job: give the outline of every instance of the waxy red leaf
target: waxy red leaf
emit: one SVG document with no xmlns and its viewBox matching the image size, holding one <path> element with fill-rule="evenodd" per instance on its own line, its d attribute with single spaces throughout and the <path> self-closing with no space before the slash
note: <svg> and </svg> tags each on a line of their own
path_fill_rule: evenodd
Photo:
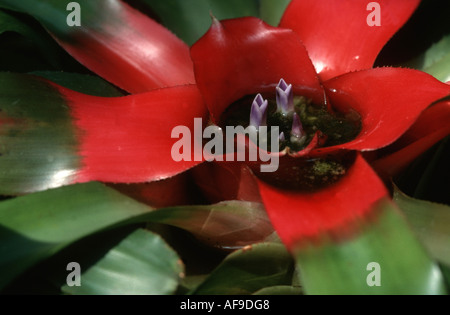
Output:
<svg viewBox="0 0 450 315">
<path fill-rule="evenodd" d="M 74 58 L 99 75 L 123 89 L 131 93 L 139 93 L 158 88 L 195 83 L 192 64 L 189 54 L 189 47 L 167 29 L 141 13 L 119 0 L 104 1 L 101 7 L 100 17 L 91 14 L 88 19 L 84 17 L 82 26 L 74 31 L 72 29 L 63 37 L 58 36 L 58 41 Z"/>
<path fill-rule="evenodd" d="M 378 156 L 372 164 L 379 174 L 387 178 L 394 176 L 403 170 L 418 157 L 438 142 L 450 134 L 450 101 L 445 101 L 436 104 L 425 110 L 416 122 L 401 138 L 385 149 L 378 153 Z"/>
<path fill-rule="evenodd" d="M 332 107 L 342 112 L 347 112 L 350 108 L 359 113 L 362 119 L 362 130 L 355 140 L 334 147 L 319 149 L 317 151 L 325 152 L 330 150 L 345 149 L 364 151 L 382 148 L 392 143 L 403 135 L 416 121 L 424 110 L 435 101 L 450 93 L 450 86 L 443 83 L 423 72 L 415 70 L 395 68 L 378 68 L 346 74 L 324 82 Z"/>
<path fill-rule="evenodd" d="M 429 134 L 442 130 L 446 130 L 450 134 L 450 90 L 449 92 L 449 96 L 440 102 L 434 104 L 428 108 L 421 114 L 419 118 L 411 128 L 399 139 L 398 144 L 403 146 L 414 142 Z"/>
<path fill-rule="evenodd" d="M 369 1 L 339 0 L 292 0 L 281 21 L 280 26 L 292 29 L 298 34 L 306 47 L 316 69 L 320 76 L 324 80 L 352 71 L 371 68 L 378 54 L 390 38 L 399 30 L 412 14 L 421 0 L 387 0 L 375 1 L 379 6 L 380 26 L 369 26 L 368 21 L 375 20 L 375 16 L 370 15 L 377 13 L 373 7 L 368 7 Z"/>
<path fill-rule="evenodd" d="M 329 187 L 310 193 L 283 190 L 270 185 L 260 180 L 258 182 L 262 199 L 272 223 L 275 229 L 285 245 L 291 249 L 299 242 L 309 239 L 316 239 L 326 233 L 336 232 L 346 234 L 351 226 L 366 215 L 375 203 L 389 194 L 383 183 L 362 157 L 358 155 L 353 165 L 348 169 L 347 174 L 336 183 Z"/>
<path fill-rule="evenodd" d="M 273 91 L 281 78 L 292 84 L 297 91 L 314 98 L 318 101 L 322 100 L 323 93 L 313 66 L 304 47 L 296 34 L 290 30 L 271 27 L 259 19 L 253 18 L 243 18 L 241 19 L 220 21 L 214 20 L 212 26 L 206 35 L 199 40 L 191 49 L 191 54 L 194 64 L 194 69 L 197 83 L 214 120 L 218 121 L 224 110 L 235 101 L 245 96 L 264 92 Z"/>
<path fill-rule="evenodd" d="M 84 182 L 93 180 L 117 183 L 133 183 L 146 182 L 164 179 L 180 173 L 202 162 L 194 160 L 194 148 L 189 161 L 176 162 L 172 156 L 172 147 L 178 139 L 172 139 L 172 132 L 175 127 L 182 126 L 194 131 L 194 116 L 206 120 L 207 112 L 200 94 L 195 85 L 190 85 L 156 90 L 145 93 L 116 98 L 105 98 L 89 96 L 60 87 L 60 91 L 68 101 L 76 127 L 80 130 L 79 139 L 80 145 L 79 154 L 82 158 L 82 168 L 78 173 L 76 182 Z M 191 133 L 191 144 L 195 136 Z"/>
</svg>

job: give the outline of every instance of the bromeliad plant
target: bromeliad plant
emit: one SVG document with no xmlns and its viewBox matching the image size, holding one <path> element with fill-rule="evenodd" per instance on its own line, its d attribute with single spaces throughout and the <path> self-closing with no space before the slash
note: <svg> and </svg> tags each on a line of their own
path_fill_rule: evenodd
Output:
<svg viewBox="0 0 450 315">
<path fill-rule="evenodd" d="M 397 190 L 392 201 L 390 179 L 450 133 L 450 86 L 419 70 L 389 67 L 372 68 L 379 51 L 420 5 L 418 0 L 381 0 L 381 26 L 369 26 L 367 4 L 349 0 L 330 1 L 292 0 L 276 28 L 253 16 L 224 20 L 214 17 L 206 34 L 196 28 L 201 22 L 184 23 L 186 1 L 145 1 L 171 30 L 177 31 L 190 44 L 190 48 L 163 26 L 119 0 L 105 1 L 80 1 L 81 27 L 68 26 L 66 1 L 46 0 L 0 1 L 1 17 L 22 34 L 33 31 L 21 20 L 29 17 L 14 12 L 25 12 L 38 20 L 64 49 L 85 66 L 121 89 L 115 89 L 96 78 L 75 76 L 68 81 L 64 75 L 40 71 L 34 74 L 0 73 L 0 194 L 17 197 L 0 203 L 2 288 L 20 290 L 20 280 L 12 281 L 38 262 L 48 259 L 23 277 L 30 277 L 45 270 L 61 286 L 61 275 L 49 271 L 50 266 L 62 266 L 69 258 L 87 266 L 81 287 L 68 283 L 61 289 L 68 293 L 196 293 L 201 294 L 298 293 L 300 287 L 305 293 L 402 294 L 445 294 L 450 258 L 445 248 L 449 246 L 448 208 L 409 199 Z M 174 128 L 180 126 L 197 134 L 195 120 L 200 118 L 223 129 L 227 126 L 279 127 L 278 150 L 269 146 L 267 154 L 280 162 L 275 172 L 261 172 L 263 161 L 232 161 L 217 156 L 212 163 L 198 158 L 202 146 L 195 137 L 182 150 L 195 149 L 182 160 L 173 159 Z M 189 263 L 185 271 L 177 255 L 154 232 L 169 224 L 185 230 L 211 246 L 233 251 L 210 274 L 208 268 L 199 271 L 205 277 L 196 277 Z M 197 1 L 203 21 L 202 8 L 215 14 L 235 9 L 231 17 L 256 14 L 259 7 L 264 17 L 272 6 L 284 8 L 287 2 L 281 1 L 205 1 Z M 80 255 L 88 236 L 117 226 L 151 222 L 147 229 L 108 232 L 117 244 L 104 241 L 104 234 L 94 237 L 99 250 Z M 262 144 L 237 137 L 236 144 L 249 149 Z M 86 81 L 98 88 L 94 93 L 86 90 Z M 163 234 L 177 248 L 172 232 Z M 432 220 L 442 220 L 443 228 L 432 226 Z M 408 225 L 398 206 L 409 219 Z M 112 268 L 115 274 L 104 273 Z"/>
</svg>

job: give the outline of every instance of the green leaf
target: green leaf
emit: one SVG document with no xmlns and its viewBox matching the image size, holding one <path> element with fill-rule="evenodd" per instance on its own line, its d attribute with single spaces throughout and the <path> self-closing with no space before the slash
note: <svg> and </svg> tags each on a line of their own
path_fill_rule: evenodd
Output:
<svg viewBox="0 0 450 315">
<path fill-rule="evenodd" d="M 53 255 L 69 245 L 87 236 L 115 226 L 136 223 L 152 222 L 173 225 L 193 233 L 206 241 L 228 247 L 240 246 L 264 240 L 272 231 L 260 204 L 234 201 L 222 203 L 216 205 L 179 207 L 155 210 L 98 183 L 89 183 L 70 186 L 15 198 L 0 203 L 0 288 L 33 265 Z"/>
<path fill-rule="evenodd" d="M 208 30 L 211 25 L 211 17 L 210 13 L 219 20 L 247 16 L 258 16 L 258 2 L 254 0 L 188 0 L 167 0 L 163 1 L 145 0 L 141 0 L 146 4 L 159 16 L 165 26 L 171 30 L 189 45 L 191 45 L 201 37 Z"/>
<path fill-rule="evenodd" d="M 36 75 L 52 81 L 52 82 L 78 92 L 86 94 L 95 96 L 108 97 L 117 97 L 124 96 L 125 93 L 122 92 L 117 88 L 101 78 L 96 76 L 74 73 L 63 72 L 47 71 L 36 71 L 29 74 Z"/>
<path fill-rule="evenodd" d="M 17 18 L 6 12 L 2 10 L 0 10 L 0 34 L 4 34 L 2 33 L 9 31 L 16 32 L 25 36 L 28 37 L 32 38 L 37 35 L 40 36 L 39 32 L 28 26 L 28 25 Z"/>
<path fill-rule="evenodd" d="M 36 263 L 55 254 L 63 248 L 89 235 L 127 222 L 151 211 L 152 209 L 98 183 L 90 183 L 86 184 L 75 185 L 33 194 L 1 202 L 0 211 L 0 288 L 3 287 L 18 275 Z"/>
<path fill-rule="evenodd" d="M 432 75 L 438 79 L 444 82 L 450 81 L 450 35 L 446 35 L 442 40 L 432 46 L 425 54 L 422 70 Z"/>
<path fill-rule="evenodd" d="M 440 262 L 450 266 L 450 207 L 445 205 L 414 199 L 404 194 L 397 188 L 394 190 L 394 200 L 405 215 L 415 232 L 432 256 Z"/>
<path fill-rule="evenodd" d="M 0 7 L 1 7 L 31 15 L 39 21 L 45 27 L 60 37 L 64 38 L 77 29 L 68 25 L 67 18 L 72 11 L 66 9 L 71 1 L 49 0 L 23 0 L 19 1 L 11 0 L 0 0 Z M 100 25 L 107 17 L 103 15 L 99 15 L 98 12 L 102 12 L 103 6 L 108 5 L 106 1 L 102 1 L 78 0 L 75 2 L 79 3 L 81 10 L 82 24 L 86 23 L 94 29 L 96 25 Z"/>
<path fill-rule="evenodd" d="M 292 0 L 260 0 L 260 15 L 263 20 L 270 24 L 277 27 L 285 10 L 291 1 Z"/>
<path fill-rule="evenodd" d="M 390 201 L 383 201 L 374 211 L 375 217 L 362 222 L 358 234 L 339 240 L 332 237 L 325 237 L 319 242 L 304 244 L 296 250 L 296 257 L 300 270 L 301 282 L 307 294 L 384 294 L 388 295 L 407 294 L 446 294 L 444 279 L 436 263 L 430 259 L 427 253 L 415 237 L 399 212 Z"/>
<path fill-rule="evenodd" d="M 19 195 L 54 188 L 73 183 L 81 165 L 81 156 L 79 152 L 81 135 L 79 130 L 75 126 L 69 102 L 54 85 L 33 75 L 10 73 L 0 73 L 0 195 Z M 122 96 L 121 92 L 98 77 L 76 74 L 53 72 L 35 72 L 36 75 L 40 75 L 81 92 L 103 96 Z"/>
<path fill-rule="evenodd" d="M 3 69 L 12 70 L 16 69 L 20 70 L 27 65 L 15 64 L 16 63 L 23 63 L 32 64 L 34 68 L 40 67 L 43 68 L 44 66 L 57 69 L 61 68 L 68 58 L 66 53 L 61 49 L 39 23 L 29 16 L 0 10 L 0 34 L 4 34 L 2 38 L 2 43 L 6 46 L 2 48 L 2 61 L 8 68 L 2 67 Z M 5 32 L 13 32 L 21 35 L 23 37 L 5 37 Z M 16 47 L 24 51 L 15 51 Z M 29 53 L 29 56 L 20 56 Z"/>
<path fill-rule="evenodd" d="M 252 294 L 255 295 L 302 295 L 303 293 L 302 289 L 300 287 L 288 286 L 274 286 L 270 287 L 264 288 Z"/>
<path fill-rule="evenodd" d="M 450 267 L 447 265 L 442 265 L 440 266 L 443 274 L 446 280 L 447 286 L 450 287 Z"/>
<path fill-rule="evenodd" d="M 208 276 L 207 274 L 204 274 L 200 275 L 196 275 L 186 276 L 186 277 L 182 279 L 182 284 L 181 282 L 182 288 L 183 290 L 181 294 L 187 294 L 191 291 L 195 290 L 201 283 L 205 281 L 205 280 Z"/>
<path fill-rule="evenodd" d="M 450 196 L 448 192 L 450 188 L 450 183 L 447 179 L 450 171 L 450 166 L 448 163 L 448 157 L 450 153 L 450 135 L 447 138 L 442 140 L 420 156 L 414 161 L 401 173 L 394 178 L 393 181 L 401 191 L 414 198 L 424 200 L 428 200 L 439 203 L 450 204 Z M 433 103 L 433 104 L 450 100 L 450 95 L 444 98 Z"/>
<path fill-rule="evenodd" d="M 140 294 L 151 295 L 158 294 L 158 295 L 174 293 L 180 281 L 180 278 L 183 274 L 183 267 L 176 253 L 164 242 L 160 236 L 145 230 L 139 229 L 129 235 L 113 248 L 102 258 L 92 266 L 83 272 L 80 278 L 81 282 L 81 286 L 70 286 L 66 285 L 62 288 L 63 292 L 70 294 L 95 295 L 104 295 L 108 294 L 113 295 L 133 295 Z"/>
<path fill-rule="evenodd" d="M 43 80 L 29 75 L 9 73 L 0 73 L 0 195 L 14 195 L 49 189 L 73 182 L 73 177 L 79 167 L 78 143 L 75 137 L 75 132 L 69 108 L 58 90 Z"/>
<path fill-rule="evenodd" d="M 196 206 L 186 206 L 170 208 L 154 211 L 149 217 L 149 221 L 157 223 L 167 224 L 178 227 L 190 232 L 205 243 L 223 249 L 234 249 L 266 240 L 267 238 L 272 236 L 273 228 L 262 204 L 253 202 L 235 201 L 225 201 L 214 205 Z"/>
<path fill-rule="evenodd" d="M 437 145 L 434 153 L 430 159 L 424 162 L 425 166 L 424 170 L 421 174 L 420 180 L 417 181 L 413 196 L 418 199 L 429 200 L 440 203 L 445 203 L 450 204 L 450 197 L 448 192 L 450 191 L 450 182 L 446 180 L 450 171 L 450 166 L 448 162 L 448 158 L 450 155 L 450 138 L 449 136 Z M 450 97 L 445 98 L 450 100 Z"/>
<path fill-rule="evenodd" d="M 294 264 L 291 257 L 283 245 L 271 243 L 263 243 L 236 251 L 227 256 L 224 260 L 197 289 L 191 293 L 201 295 L 220 295 L 251 294 L 266 287 L 284 285 L 291 285 Z"/>
</svg>

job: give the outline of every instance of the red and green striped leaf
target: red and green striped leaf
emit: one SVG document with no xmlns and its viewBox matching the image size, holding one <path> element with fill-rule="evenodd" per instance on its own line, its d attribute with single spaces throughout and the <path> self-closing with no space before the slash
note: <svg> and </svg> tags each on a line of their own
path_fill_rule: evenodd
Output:
<svg viewBox="0 0 450 315">
<path fill-rule="evenodd" d="M 188 46 L 179 39 L 168 30 L 148 17 L 119 0 L 101 1 L 80 0 L 80 26 L 69 26 L 67 20 L 72 11 L 68 9 L 69 1 L 49 0 L 26 0 L 20 1 L 2 0 L 0 4 L 6 5 L 10 8 L 30 14 L 43 24 L 56 37 L 58 41 L 70 54 L 87 67 L 119 87 L 132 93 L 145 92 L 156 88 L 195 83 L 192 64 L 190 59 Z"/>
<path fill-rule="evenodd" d="M 172 157 L 172 147 L 176 140 L 171 137 L 172 129 L 177 126 L 185 126 L 192 130 L 195 117 L 205 118 L 206 111 L 196 86 L 183 86 L 158 90 L 147 93 L 114 98 L 90 96 L 70 90 L 33 76 L 5 73 L 0 76 L 0 135 L 1 139 L 0 154 L 0 193 L 6 195 L 20 194 L 52 188 L 72 183 L 96 180 L 117 183 L 136 183 L 153 181 L 167 178 L 182 172 L 201 162 L 195 160 L 176 162 Z"/>
<path fill-rule="evenodd" d="M 350 238 L 339 240 L 324 234 L 320 244 L 315 243 L 305 244 L 295 250 L 298 265 L 301 271 L 301 282 L 307 294 L 348 294 L 357 295 L 364 294 L 402 295 L 406 294 L 419 295 L 447 294 L 444 278 L 436 262 L 433 261 L 414 235 L 406 222 L 392 202 L 384 200 L 373 209 L 375 217 L 360 222 L 360 232 Z"/>
<path fill-rule="evenodd" d="M 329 186 L 312 191 L 299 191 L 279 188 L 261 180 L 258 181 L 261 197 L 274 227 L 282 240 L 287 247 L 292 249 L 298 244 L 310 239 L 315 239 L 324 234 L 338 232 L 338 234 L 352 234 L 357 222 L 370 215 L 372 205 L 387 196 L 388 192 L 385 186 L 362 157 L 358 155 L 353 165 L 347 170 L 345 175 L 337 182 Z M 291 171 L 284 172 L 285 177 L 295 173 L 295 165 Z"/>
<path fill-rule="evenodd" d="M 0 194 L 7 195 L 21 194 L 55 187 L 74 182 L 76 170 L 81 168 L 81 157 L 76 153 L 79 143 L 76 137 L 76 129 L 73 124 L 69 109 L 65 100 L 55 87 L 44 81 L 30 76 L 7 73 L 0 73 Z"/>
<path fill-rule="evenodd" d="M 354 163 L 337 183 L 313 192 L 284 191 L 263 182 L 259 182 L 261 196 L 274 226 L 281 239 L 293 253 L 300 269 L 301 282 L 307 294 L 445 294 L 445 282 L 437 263 L 430 258 L 392 202 L 388 200 L 388 194 L 384 184 L 359 154 Z"/>
</svg>

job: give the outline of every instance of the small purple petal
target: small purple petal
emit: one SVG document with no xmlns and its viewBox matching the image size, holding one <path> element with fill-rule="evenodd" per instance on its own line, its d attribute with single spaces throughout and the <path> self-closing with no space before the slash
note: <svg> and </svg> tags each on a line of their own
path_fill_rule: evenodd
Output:
<svg viewBox="0 0 450 315">
<path fill-rule="evenodd" d="M 255 98 L 253 104 L 257 104 L 255 105 L 261 106 L 263 104 L 264 100 L 264 99 L 261 94 L 258 94 Z"/>
<path fill-rule="evenodd" d="M 255 98 L 253 102 L 251 107 L 250 120 L 250 125 L 253 126 L 257 128 L 261 126 L 266 126 L 267 124 L 267 117 L 268 101 L 263 98 L 261 94 L 258 94 Z"/>
<path fill-rule="evenodd" d="M 279 135 L 279 140 L 280 142 L 284 142 L 286 139 L 285 140 L 285 136 L 284 132 L 280 132 L 282 133 Z"/>
<path fill-rule="evenodd" d="M 291 136 L 296 136 L 294 137 L 301 138 L 305 136 L 305 134 L 301 121 L 297 113 L 294 113 L 293 118 L 293 122 L 291 132 Z"/>
<path fill-rule="evenodd" d="M 288 85 L 284 80 L 285 79 L 281 79 L 277 87 L 276 88 L 276 97 L 277 107 L 278 111 L 280 111 L 284 114 L 294 111 L 293 93 L 293 89 L 291 84 Z"/>
<path fill-rule="evenodd" d="M 284 79 L 280 79 L 280 81 L 278 85 L 279 88 L 283 90 L 285 90 L 289 87 L 288 86 Z"/>
</svg>

